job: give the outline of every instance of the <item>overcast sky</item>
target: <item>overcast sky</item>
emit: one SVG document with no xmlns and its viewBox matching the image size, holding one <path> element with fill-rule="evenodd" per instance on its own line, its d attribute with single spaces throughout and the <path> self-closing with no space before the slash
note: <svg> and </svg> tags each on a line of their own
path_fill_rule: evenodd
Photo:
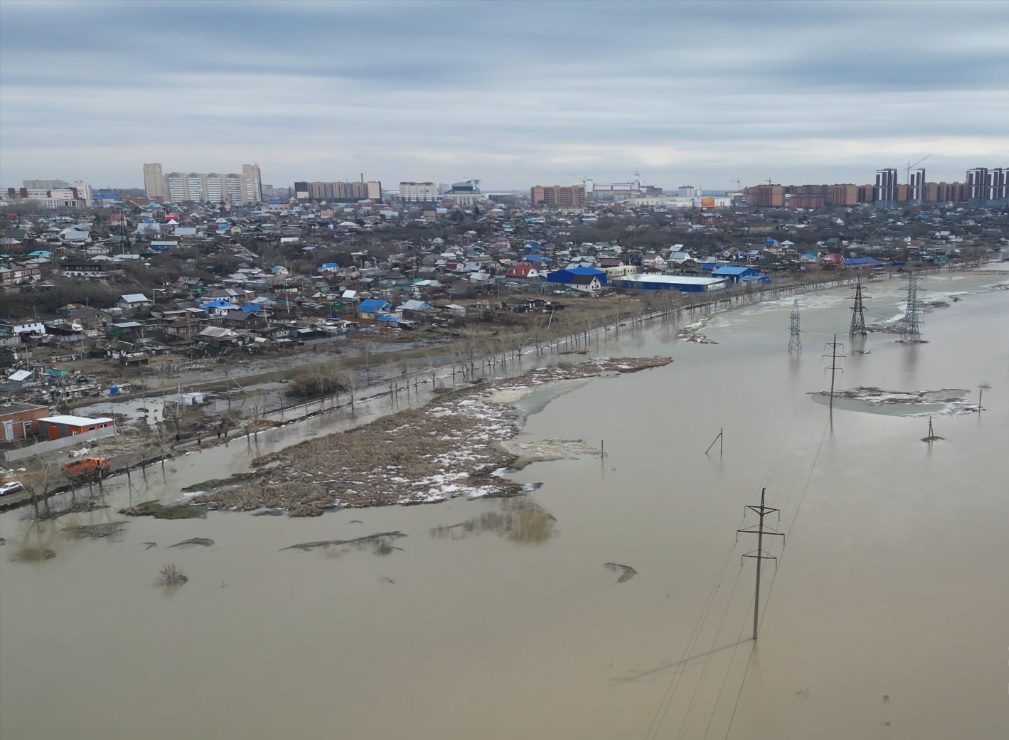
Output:
<svg viewBox="0 0 1009 740">
<path fill-rule="evenodd" d="M 167 171 L 235 171 L 245 162 L 259 162 L 265 183 L 287 187 L 295 180 L 379 179 L 391 190 L 402 180 L 454 181 L 480 177 L 485 189 L 524 188 L 534 184 L 570 184 L 585 176 L 601 182 L 629 180 L 637 169 L 643 182 L 671 189 L 686 183 L 717 190 L 771 180 L 782 183 L 871 182 L 877 167 L 904 167 L 927 154 L 928 180 L 961 180 L 967 167 L 1009 165 L 1009 2 L 934 1 L 680 2 L 477 0 L 369 2 L 61 2 L 1 0 L 0 5 L 0 185 L 20 185 L 23 178 L 85 179 L 95 186 L 142 186 L 142 163 L 159 161 Z"/>
</svg>

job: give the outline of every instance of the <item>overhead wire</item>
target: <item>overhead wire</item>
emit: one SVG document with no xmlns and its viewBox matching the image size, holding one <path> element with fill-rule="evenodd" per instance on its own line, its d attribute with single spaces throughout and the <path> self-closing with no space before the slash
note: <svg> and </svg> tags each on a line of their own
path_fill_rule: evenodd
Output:
<svg viewBox="0 0 1009 740">
<path fill-rule="evenodd" d="M 646 740 L 656 737 L 680 684 L 683 675 L 686 671 L 688 657 L 695 646 L 702 630 L 729 561 L 738 544 L 734 539 L 727 553 L 700 615 L 690 635 L 676 672 L 671 677 L 667 688 L 645 735 Z M 763 479 L 764 484 L 769 483 L 777 470 L 781 468 L 779 461 L 796 427 L 796 421 L 804 408 L 798 404 L 789 424 L 769 464 Z M 726 602 L 713 637 L 716 641 L 729 610 L 741 573 L 740 569 Z M 711 649 L 705 656 L 702 674 L 697 683 L 680 726 L 680 733 L 689 714 L 710 658 Z M 730 667 L 740 644 L 742 633 L 742 628 L 733 649 Z M 725 678 L 719 691 L 720 696 L 725 683 Z M 804 416 L 811 416 L 813 412 L 808 410 Z M 805 417 L 800 427 L 805 428 Z M 802 434 L 803 438 L 809 439 L 808 434 Z M 792 485 L 798 478 L 798 470 Z"/>
</svg>

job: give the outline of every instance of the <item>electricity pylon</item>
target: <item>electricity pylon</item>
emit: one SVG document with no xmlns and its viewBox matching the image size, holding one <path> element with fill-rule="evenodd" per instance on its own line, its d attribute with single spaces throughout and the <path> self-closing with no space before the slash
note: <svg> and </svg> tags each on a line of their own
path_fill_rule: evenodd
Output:
<svg viewBox="0 0 1009 740">
<path fill-rule="evenodd" d="M 790 336 L 788 348 L 789 353 L 796 352 L 801 352 L 800 321 L 798 302 L 796 298 L 790 317 Z"/>
<path fill-rule="evenodd" d="M 764 552 L 762 546 L 764 536 L 781 536 L 784 542 L 784 533 L 771 529 L 765 530 L 764 523 L 764 517 L 771 513 L 777 513 L 780 521 L 780 509 L 765 506 L 765 500 L 766 488 L 762 488 L 760 505 L 747 505 L 744 509 L 755 512 L 759 517 L 759 522 L 756 528 L 737 529 L 737 538 L 740 533 L 758 534 L 758 546 L 756 551 L 744 554 L 743 558 L 756 558 L 756 578 L 753 629 L 753 639 L 757 640 L 758 630 L 761 565 L 763 559 L 777 560 L 777 558 Z"/>
<path fill-rule="evenodd" d="M 859 277 L 856 283 L 854 301 L 852 307 L 852 316 L 849 334 L 851 337 L 860 336 L 865 337 L 867 334 L 865 323 L 863 297 L 860 279 Z"/>
<path fill-rule="evenodd" d="M 909 271 L 905 314 L 901 331 L 901 341 L 907 343 L 921 343 L 919 304 L 917 298 L 917 274 Z"/>
</svg>

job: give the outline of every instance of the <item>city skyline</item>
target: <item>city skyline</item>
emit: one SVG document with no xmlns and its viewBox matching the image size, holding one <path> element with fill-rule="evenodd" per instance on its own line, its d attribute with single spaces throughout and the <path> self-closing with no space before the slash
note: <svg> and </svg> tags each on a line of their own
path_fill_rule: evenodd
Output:
<svg viewBox="0 0 1009 740">
<path fill-rule="evenodd" d="M 479 177 L 487 189 L 526 189 L 535 184 L 626 181 L 638 170 L 642 181 L 669 189 L 688 184 L 714 190 L 764 183 L 870 183 L 880 168 L 895 168 L 903 184 L 906 166 L 926 156 L 929 181 L 958 181 L 972 167 L 1002 165 L 1009 150 L 1009 49 L 1009 17 L 992 2 L 958 2 L 956 14 L 939 3 L 636 3 L 538 3 L 534 15 L 506 3 L 417 3 L 245 3 L 236 25 L 236 3 L 200 3 L 179 9 L 157 4 L 4 2 L 0 14 L 0 183 L 7 186 L 32 178 L 82 178 L 96 186 L 141 187 L 144 162 L 170 162 L 176 171 L 231 171 L 234 162 L 258 161 L 266 182 L 285 188 L 296 180 L 351 180 L 452 182 Z"/>
</svg>

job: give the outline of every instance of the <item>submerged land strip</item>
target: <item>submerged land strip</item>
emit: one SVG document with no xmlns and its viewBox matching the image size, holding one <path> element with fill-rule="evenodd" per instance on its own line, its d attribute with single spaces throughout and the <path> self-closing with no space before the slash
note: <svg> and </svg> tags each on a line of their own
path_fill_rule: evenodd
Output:
<svg viewBox="0 0 1009 740">
<path fill-rule="evenodd" d="M 519 377 L 481 383 L 442 396 L 422 408 L 401 411 L 354 430 L 309 440 L 254 460 L 254 473 L 209 483 L 192 501 L 214 509 L 249 511 L 265 508 L 286 510 L 291 516 L 314 516 L 335 508 L 433 503 L 456 497 L 512 496 L 522 492 L 521 485 L 500 475 L 523 456 L 504 444 L 519 433 L 520 414 L 509 402 L 518 390 L 566 380 L 630 373 L 671 364 L 670 357 L 595 359 L 575 365 L 536 369 Z M 579 440 L 573 448 L 593 452 Z"/>
</svg>

